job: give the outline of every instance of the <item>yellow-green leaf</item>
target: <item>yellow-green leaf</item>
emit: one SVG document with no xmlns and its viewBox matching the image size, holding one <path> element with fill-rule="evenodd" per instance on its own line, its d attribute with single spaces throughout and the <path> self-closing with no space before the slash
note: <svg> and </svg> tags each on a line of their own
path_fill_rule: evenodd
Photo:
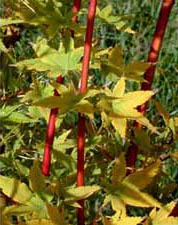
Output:
<svg viewBox="0 0 178 225">
<path fill-rule="evenodd" d="M 121 118 L 111 117 L 110 116 L 111 122 L 116 131 L 120 134 L 121 138 L 125 138 L 126 137 L 127 121 L 125 118 Z"/>
<path fill-rule="evenodd" d="M 20 216 L 34 212 L 34 208 L 32 206 L 26 205 L 13 205 L 6 207 L 3 211 L 3 215 L 7 215 L 5 216 L 9 217 L 13 215 Z"/>
<path fill-rule="evenodd" d="M 143 219 L 141 218 L 143 217 L 122 217 L 119 219 L 120 216 L 119 215 L 115 215 L 111 217 L 106 217 L 104 216 L 102 217 L 102 221 L 104 225 L 136 225 L 140 224 Z"/>
<path fill-rule="evenodd" d="M 94 193 L 95 192 L 101 189 L 100 188 L 100 187 L 96 185 L 92 185 L 94 186 L 85 186 L 77 187 L 66 189 L 66 195 L 65 202 L 72 201 L 76 201 L 82 199 L 84 199 L 88 197 Z"/>
<path fill-rule="evenodd" d="M 142 217 L 121 217 L 121 219 L 116 219 L 118 220 L 114 219 L 114 221 L 113 225 L 136 225 L 140 224 L 143 219 Z"/>
<path fill-rule="evenodd" d="M 5 194 L 10 198 L 11 198 L 15 201 L 23 204 L 24 203 L 29 200 L 32 196 L 32 194 L 27 185 L 14 178 L 4 177 L 6 176 L 1 176 L 0 181 L 0 188 L 1 188 L 3 193 Z"/>
<path fill-rule="evenodd" d="M 119 46 L 115 46 L 111 51 L 109 54 L 109 55 L 108 59 L 110 63 L 114 65 L 119 67 L 120 66 L 123 64 L 122 50 L 121 49 Z"/>
<path fill-rule="evenodd" d="M 33 219 L 35 220 L 29 220 L 25 222 L 21 222 L 21 221 L 17 224 L 21 225 L 55 225 L 53 222 L 47 219 L 39 219 L 41 220 L 37 219 Z"/>
<path fill-rule="evenodd" d="M 122 99 L 122 103 L 124 104 L 124 103 L 126 104 L 128 108 L 135 108 L 140 105 L 141 105 L 149 100 L 154 93 L 152 92 L 154 91 L 133 91 L 135 92 L 130 92 L 124 95 Z"/>
<path fill-rule="evenodd" d="M 143 117 L 142 114 L 135 109 L 127 107 L 127 104 L 124 104 L 123 101 L 116 100 L 115 99 L 112 103 L 113 112 L 119 117 L 123 118 L 132 119 L 137 119 Z"/>
<path fill-rule="evenodd" d="M 8 53 L 8 50 L 4 44 L 2 39 L 0 39 L 0 51 L 7 53 Z"/>
<path fill-rule="evenodd" d="M 176 217 L 168 217 L 168 218 L 160 220 L 154 221 L 152 221 L 152 225 L 178 225 L 178 218 Z"/>
<path fill-rule="evenodd" d="M 101 10 L 98 8 L 97 7 L 97 12 L 98 16 L 102 18 L 102 19 L 106 19 L 106 21 L 108 17 L 112 12 L 112 5 L 110 4 L 108 5 Z"/>
<path fill-rule="evenodd" d="M 150 67 L 150 63 L 146 62 L 134 62 L 129 64 L 124 67 L 124 71 L 125 73 L 138 74 L 142 74 Z"/>
<path fill-rule="evenodd" d="M 120 183 L 118 187 L 118 191 L 116 192 L 120 197 L 126 204 L 138 207 L 156 207 L 160 208 L 161 206 L 161 205 L 158 201 L 148 194 L 140 191 L 137 187 L 129 183 Z"/>
<path fill-rule="evenodd" d="M 56 206 L 50 204 L 46 204 L 47 209 L 49 217 L 50 217 L 50 220 L 54 223 L 52 224 L 59 225 L 66 225 L 65 218 L 64 209 L 62 209 Z"/>
<path fill-rule="evenodd" d="M 166 125 L 168 125 L 170 115 L 169 114 L 164 108 L 158 101 L 154 100 L 154 103 L 158 112 L 163 118 L 165 122 Z"/>
<path fill-rule="evenodd" d="M 143 117 L 136 118 L 136 121 L 142 125 L 145 126 L 154 133 L 158 133 L 157 128 L 152 125 L 146 117 L 142 116 Z"/>
<path fill-rule="evenodd" d="M 177 225 L 178 223 L 178 218 L 176 217 L 169 216 L 176 204 L 176 202 L 171 202 L 169 203 L 158 210 L 158 211 L 154 208 L 150 213 L 150 218 L 149 216 L 148 220 L 151 220 L 151 224 L 154 225 Z"/>
<path fill-rule="evenodd" d="M 45 98 L 34 103 L 34 105 L 40 106 L 43 107 L 52 108 L 56 108 L 56 107 L 60 109 L 59 112 L 62 113 L 67 112 L 72 109 L 75 105 L 75 104 L 79 103 L 79 102 L 83 97 L 83 95 L 81 94 L 75 95 L 73 92 L 69 91 L 63 95 L 59 96 L 53 96 Z"/>
<path fill-rule="evenodd" d="M 114 164 L 112 170 L 112 174 L 111 181 L 112 179 L 112 184 L 117 186 L 118 184 L 118 182 L 122 181 L 126 174 L 126 163 L 124 153 L 121 153 L 119 157 L 120 158 L 118 158 L 114 160 Z"/>
<path fill-rule="evenodd" d="M 35 160 L 33 163 L 33 167 L 32 165 L 29 176 L 30 184 L 30 186 L 34 192 L 40 192 L 44 191 L 46 185 L 45 183 L 45 179 L 41 172 L 41 170 L 40 170 L 38 161 Z"/>
<path fill-rule="evenodd" d="M 141 190 L 148 186 L 152 181 L 155 176 L 158 175 L 159 172 L 161 167 L 161 162 L 162 161 L 158 160 L 154 164 L 146 168 L 136 172 L 128 176 L 124 179 L 123 183 L 128 183 L 132 184 L 137 187 L 137 188 Z"/>
<path fill-rule="evenodd" d="M 156 220 L 162 220 L 167 219 L 168 215 L 169 216 L 176 204 L 177 203 L 173 201 L 169 203 L 160 208 L 158 211 L 154 209 L 150 212 L 150 215 L 151 219 Z"/>
<path fill-rule="evenodd" d="M 80 61 L 80 60 L 83 54 L 83 47 L 73 49 L 67 52 L 62 52 L 48 46 L 47 41 L 48 40 L 42 39 L 42 40 L 38 40 L 36 44 L 33 45 L 33 48 L 37 56 L 37 58 L 30 59 L 21 61 L 17 63 L 18 68 L 19 67 L 25 67 L 29 70 L 43 71 L 47 71 L 49 72 L 49 76 L 56 76 L 61 73 L 64 75 L 69 71 L 78 69 Z"/>
<path fill-rule="evenodd" d="M 123 77 L 122 76 L 115 86 L 113 90 L 113 96 L 118 97 L 122 97 L 124 95 L 125 89 L 125 78 Z"/>
<path fill-rule="evenodd" d="M 118 196 L 114 195 L 110 195 L 110 199 L 113 210 L 117 212 L 116 213 L 121 215 L 122 213 L 122 216 L 126 216 L 126 208 L 124 203 Z"/>
<path fill-rule="evenodd" d="M 1 26 L 7 26 L 13 24 L 18 24 L 23 22 L 24 21 L 19 19 L 15 19 L 8 17 L 10 18 L 7 18 L 3 19 L 5 18 L 0 18 L 0 22 Z"/>
<path fill-rule="evenodd" d="M 115 114 L 121 117 L 128 118 L 136 118 L 143 117 L 143 115 L 139 112 L 137 111 L 136 107 L 142 104 L 148 100 L 153 94 L 153 92 L 151 91 L 136 91 L 134 92 L 129 92 L 119 99 L 115 100 L 112 101 L 112 105 L 113 111 Z M 148 125 L 152 128 L 150 124 L 146 124 Z"/>
</svg>

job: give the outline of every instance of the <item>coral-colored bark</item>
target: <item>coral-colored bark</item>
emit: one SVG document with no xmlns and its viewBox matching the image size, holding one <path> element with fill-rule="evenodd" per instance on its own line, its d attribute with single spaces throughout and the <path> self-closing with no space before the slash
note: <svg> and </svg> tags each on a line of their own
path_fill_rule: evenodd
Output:
<svg viewBox="0 0 178 225">
<path fill-rule="evenodd" d="M 141 87 L 141 90 L 150 90 L 153 81 L 156 65 L 159 55 L 163 40 L 168 21 L 171 11 L 175 1 L 173 0 L 164 0 L 161 7 L 160 12 L 155 31 L 150 48 L 149 54 L 148 57 L 148 62 L 152 64 L 150 66 L 147 70 L 144 75 L 144 79 L 148 82 L 144 82 Z M 138 148 L 135 144 L 131 144 L 129 148 L 127 163 L 128 167 L 134 167 L 135 165 L 136 160 L 137 156 Z M 147 103 L 146 103 L 139 107 L 139 111 L 143 113 L 144 114 L 146 110 L 147 106 Z M 135 123 L 135 126 L 141 128 L 141 124 Z M 129 175 L 130 171 L 128 171 Z"/>
<path fill-rule="evenodd" d="M 79 12 L 81 4 L 81 0 L 74 0 L 74 3 L 72 8 L 72 12 L 75 13 Z M 72 20 L 73 22 L 77 22 L 77 18 L 79 18 L 77 16 L 73 16 Z"/>
<path fill-rule="evenodd" d="M 156 67 L 156 65 L 159 55 L 163 41 L 164 36 L 168 21 L 171 11 L 175 1 L 173 0 L 164 0 L 161 7 L 159 16 L 155 31 L 150 48 L 149 54 L 148 57 L 148 62 L 153 64 L 147 69 L 147 70 L 144 75 L 144 78 L 147 82 L 142 83 L 141 89 L 144 90 L 150 90 L 153 80 Z M 146 111 L 147 103 L 146 103 L 142 105 L 139 110 L 144 113 Z"/>
<path fill-rule="evenodd" d="M 43 175 L 48 176 L 49 176 L 50 171 L 51 157 L 51 149 L 53 144 L 55 132 L 55 125 L 56 119 L 58 112 L 58 108 L 53 108 L 55 109 L 51 109 L 49 117 L 47 129 L 46 133 L 46 137 L 44 150 L 42 166 L 42 171 Z M 64 77 L 60 76 L 57 78 L 57 82 L 59 83 L 63 83 L 63 78 Z M 59 94 L 55 89 L 54 92 L 54 96 L 59 96 Z"/>
<path fill-rule="evenodd" d="M 56 107 L 55 109 L 51 109 L 49 117 L 47 129 L 46 133 L 46 137 L 44 150 L 42 166 L 42 171 L 43 175 L 48 176 L 49 176 L 50 171 L 51 157 L 51 149 L 53 144 L 55 132 L 55 123 L 58 112 L 58 110 Z M 81 0 L 74 0 L 72 10 L 73 13 L 77 13 L 80 10 Z M 63 78 L 60 74 L 60 76 L 58 76 L 56 81 L 59 83 L 63 83 Z M 73 22 L 77 22 L 77 16 L 74 16 L 72 19 Z M 54 95 L 57 96 L 59 95 L 57 91 L 55 89 L 54 91 Z M 72 36 L 74 36 L 74 32 L 72 31 L 71 30 Z"/>
<path fill-rule="evenodd" d="M 90 0 L 90 2 L 87 20 L 87 26 L 85 39 L 84 50 L 84 54 L 82 67 L 81 84 L 79 89 L 80 93 L 82 93 L 86 91 L 88 78 L 88 74 L 90 58 L 90 54 L 92 45 L 92 39 L 94 23 L 96 8 L 97 4 L 97 0 Z M 83 186 L 84 184 L 84 155 L 85 135 L 85 119 L 83 115 L 79 114 L 78 133 L 78 138 L 77 142 L 78 146 L 77 169 L 77 186 Z M 84 200 L 80 200 L 79 203 L 82 207 L 78 209 L 77 217 L 78 221 L 78 225 L 84 225 Z"/>
</svg>

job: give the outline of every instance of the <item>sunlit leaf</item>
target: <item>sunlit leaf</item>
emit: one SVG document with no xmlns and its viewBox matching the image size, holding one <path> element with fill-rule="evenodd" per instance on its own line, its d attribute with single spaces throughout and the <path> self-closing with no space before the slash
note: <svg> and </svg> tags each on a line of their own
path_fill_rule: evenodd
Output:
<svg viewBox="0 0 178 225">
<path fill-rule="evenodd" d="M 152 182 L 153 178 L 159 173 L 161 166 L 161 161 L 159 160 L 155 162 L 155 163 L 150 166 L 146 168 L 131 174 L 124 179 L 123 183 L 128 183 L 132 184 L 137 187 L 137 188 L 141 190 L 143 189 Z"/>
<path fill-rule="evenodd" d="M 93 113 L 94 115 L 95 110 L 92 104 L 90 103 L 86 100 L 83 100 L 81 101 L 77 104 L 76 105 L 74 108 L 75 111 L 82 113 L 86 115 L 91 119 L 94 119 Z"/>
<path fill-rule="evenodd" d="M 20 216 L 34 212 L 34 208 L 32 206 L 26 205 L 14 205 L 6 207 L 3 211 L 3 215 L 9 216 L 8 217 L 13 215 Z"/>
<path fill-rule="evenodd" d="M 110 117 L 111 121 L 112 124 L 116 131 L 120 134 L 121 138 L 125 138 L 126 137 L 127 121 L 125 118 L 120 118 Z"/>
<path fill-rule="evenodd" d="M 118 97 L 122 97 L 124 95 L 125 89 L 125 78 L 123 77 L 122 76 L 115 86 L 112 93 L 113 93 L 113 96 Z"/>
<path fill-rule="evenodd" d="M 145 126 L 149 129 L 154 133 L 158 133 L 157 128 L 152 125 L 147 118 L 142 116 L 143 117 L 136 118 L 136 121 L 144 126 Z"/>
<path fill-rule="evenodd" d="M 82 199 L 84 199 L 88 197 L 94 193 L 95 192 L 101 189 L 100 188 L 100 187 L 96 185 L 92 185 L 94 186 L 84 186 L 72 188 L 67 189 L 66 192 L 66 197 L 65 202 L 70 201 L 76 201 Z"/>
<path fill-rule="evenodd" d="M 39 167 L 39 165 L 38 161 L 34 161 L 33 164 L 33 165 L 30 170 L 29 178 L 30 182 L 30 186 L 34 192 L 40 192 L 44 191 L 46 185 L 45 182 L 44 176 L 43 176 Z"/>
<path fill-rule="evenodd" d="M 69 25 L 69 21 L 71 21 L 72 15 L 72 13 L 69 13 L 64 10 L 65 11 L 62 12 L 66 14 L 64 16 L 60 10 L 60 7 L 63 5 L 60 3 L 56 3 L 56 1 L 52 1 L 46 2 L 34 0 L 29 0 L 27 1 L 17 1 L 15 5 L 16 15 L 18 17 L 23 20 L 24 23 L 41 26 L 41 28 L 43 28 L 47 34 L 53 37 L 61 28 L 65 26 L 65 27 Z"/>
<path fill-rule="evenodd" d="M 119 219 L 120 216 L 118 214 L 116 219 L 115 216 L 115 215 L 111 217 L 106 218 L 108 217 L 104 217 L 102 218 L 103 220 L 103 224 L 106 225 L 124 225 L 122 224 L 129 225 L 136 225 L 140 224 L 143 219 L 141 218 L 143 217 L 122 217 Z"/>
<path fill-rule="evenodd" d="M 151 211 L 149 216 L 151 216 L 147 219 L 150 220 L 151 218 L 151 223 L 154 225 L 177 225 L 178 223 L 178 218 L 176 217 L 169 216 L 176 204 L 176 202 L 171 202 L 162 207 L 158 210 L 155 209 L 155 208 Z"/>
<path fill-rule="evenodd" d="M 168 215 L 169 216 L 176 204 L 176 202 L 173 202 L 173 201 L 165 205 L 161 208 L 160 207 L 159 211 L 154 211 L 154 208 L 150 213 L 150 217 L 153 219 L 158 220 L 162 220 L 167 219 Z"/>
<path fill-rule="evenodd" d="M 37 58 L 25 60 L 18 62 L 17 65 L 19 67 L 25 67 L 29 70 L 43 71 L 47 71 L 49 76 L 57 76 L 58 74 L 62 74 L 64 75 L 69 71 L 78 69 L 78 64 L 80 60 L 83 55 L 83 47 L 71 50 L 67 52 L 61 52 L 48 46 L 46 39 L 42 39 L 37 42 L 37 43 L 33 45 L 34 50 L 37 56 Z"/>
<path fill-rule="evenodd" d="M 141 105 L 147 101 L 152 97 L 154 93 L 151 91 L 133 91 L 135 92 L 130 92 L 125 94 L 121 100 L 124 105 L 124 103 L 126 104 L 128 108 L 135 108 L 140 105 Z"/>
<path fill-rule="evenodd" d="M 112 12 L 112 5 L 110 4 L 108 5 L 101 10 L 98 8 L 97 9 L 96 16 L 97 14 L 100 18 L 108 20 L 106 19 L 108 19 L 108 15 L 109 17 Z"/>
<path fill-rule="evenodd" d="M 123 200 L 126 204 L 138 207 L 156 207 L 160 208 L 160 206 L 161 206 L 159 202 L 151 196 L 146 193 L 142 192 L 135 186 L 129 183 L 120 183 L 118 187 L 118 191 L 115 192 L 120 196 L 121 200 Z"/>
<path fill-rule="evenodd" d="M 17 224 L 22 225 L 55 225 L 51 220 L 45 219 L 31 219 L 33 220 L 29 220 L 24 222 L 20 222 Z"/>
<path fill-rule="evenodd" d="M 138 225 L 143 220 L 142 217 L 124 217 L 119 220 L 115 222 L 117 223 L 114 224 L 121 225 L 125 224 L 128 225 Z"/>
<path fill-rule="evenodd" d="M 138 110 L 131 107 L 129 108 L 130 107 L 126 107 L 128 106 L 124 104 L 123 101 L 116 101 L 118 100 L 114 101 L 113 100 L 112 105 L 113 111 L 117 116 L 121 118 L 134 119 L 142 118 L 143 117 L 141 113 L 137 111 Z"/>
<path fill-rule="evenodd" d="M 124 96 L 117 100 L 114 100 L 112 104 L 113 109 L 114 113 L 115 113 L 120 116 L 134 118 L 138 117 L 142 117 L 142 114 L 138 112 L 135 108 L 140 105 L 147 101 L 153 94 L 153 92 L 151 91 L 136 91 L 134 92 L 130 92 L 124 95 Z"/>
<path fill-rule="evenodd" d="M 122 19 L 122 16 L 119 21 L 115 23 L 116 29 L 122 31 L 132 34 L 133 34 L 137 33 L 132 29 L 131 28 L 128 23 L 128 22 Z"/>
<path fill-rule="evenodd" d="M 13 111 L 15 112 L 12 112 L 9 116 L 5 118 L 5 121 L 7 121 L 15 123 L 22 123 L 20 124 L 25 123 L 30 123 L 37 122 L 37 120 L 29 117 L 30 116 L 25 115 L 21 112 Z"/>
<path fill-rule="evenodd" d="M 119 30 L 129 33 L 133 34 L 136 32 L 134 31 L 130 28 L 130 27 L 128 23 L 129 16 L 125 15 L 127 16 L 113 16 L 112 13 L 112 7 L 109 3 L 109 5 L 105 7 L 101 10 L 98 8 L 97 7 L 96 15 L 101 19 L 110 24 L 115 25 L 116 29 Z"/>
<path fill-rule="evenodd" d="M 45 201 L 50 201 L 52 200 L 50 196 L 50 199 L 49 196 L 48 196 L 43 193 L 43 197 L 44 199 L 41 198 L 39 194 L 36 194 L 34 193 L 31 199 L 27 202 L 26 201 L 26 206 L 27 206 L 32 209 L 30 210 L 37 215 L 37 218 L 45 218 L 47 214 L 47 209 L 45 203 Z"/>
<path fill-rule="evenodd" d="M 75 96 L 73 92 L 68 92 L 61 96 L 54 96 L 48 97 L 34 103 L 34 105 L 43 107 L 52 108 L 60 108 L 59 113 L 64 113 L 70 111 L 83 97 L 84 96 L 80 94 L 76 95 Z"/>
<path fill-rule="evenodd" d="M 115 195 L 110 195 L 110 199 L 113 210 L 117 212 L 116 213 L 121 215 L 124 216 L 122 215 L 126 216 L 126 208 L 124 202 L 120 199 L 121 198 Z"/>
<path fill-rule="evenodd" d="M 20 203 L 24 203 L 29 200 L 32 196 L 32 194 L 27 185 L 14 178 L 12 178 L 6 177 L 1 175 L 0 183 L 0 187 L 2 190 L 4 194 L 5 194 L 10 198 L 11 198 L 15 201 Z"/>
</svg>

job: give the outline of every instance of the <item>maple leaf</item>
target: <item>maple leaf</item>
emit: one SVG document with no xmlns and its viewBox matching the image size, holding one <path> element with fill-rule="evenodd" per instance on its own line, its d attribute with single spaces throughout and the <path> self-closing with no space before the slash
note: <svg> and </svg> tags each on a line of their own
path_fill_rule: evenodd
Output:
<svg viewBox="0 0 178 225">
<path fill-rule="evenodd" d="M 137 109 L 138 106 L 141 105 L 150 99 L 153 95 L 153 91 L 137 91 L 126 93 L 125 92 L 125 78 L 121 77 L 119 81 L 116 84 L 112 92 L 108 91 L 109 96 L 113 97 L 113 100 L 111 100 L 111 105 L 112 111 L 110 111 L 108 115 L 112 125 L 122 138 L 126 138 L 127 119 L 135 120 L 139 122 L 141 124 L 149 128 L 152 132 L 156 132 L 156 128 L 150 123 L 148 119 L 143 116 Z"/>
</svg>

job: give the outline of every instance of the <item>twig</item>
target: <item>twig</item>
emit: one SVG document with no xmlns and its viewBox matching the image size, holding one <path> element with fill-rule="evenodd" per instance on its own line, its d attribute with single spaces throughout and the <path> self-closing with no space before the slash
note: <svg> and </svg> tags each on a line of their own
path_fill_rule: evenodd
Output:
<svg viewBox="0 0 178 225">
<path fill-rule="evenodd" d="M 81 94 L 82 93 L 85 92 L 87 88 L 88 74 L 89 69 L 90 55 L 92 44 L 92 39 L 94 24 L 95 15 L 97 3 L 97 0 L 90 0 L 90 2 L 87 20 L 87 26 L 85 39 L 84 50 L 84 54 L 82 67 L 81 82 L 79 90 Z M 84 184 L 84 155 L 85 135 L 85 119 L 83 115 L 79 114 L 78 130 L 77 149 L 77 186 L 83 186 Z M 83 199 L 79 201 L 80 206 L 82 207 L 78 209 L 77 215 L 78 225 L 84 225 L 85 221 L 84 214 L 84 201 Z"/>
<path fill-rule="evenodd" d="M 161 7 L 160 12 L 155 31 L 150 48 L 149 54 L 148 57 L 148 62 L 152 64 L 150 66 L 147 70 L 144 75 L 144 79 L 147 81 L 143 83 L 141 87 L 141 90 L 150 90 L 153 81 L 156 65 L 159 55 L 163 40 L 168 21 L 171 11 L 175 1 L 173 0 L 164 0 Z M 131 142 L 131 146 L 129 148 L 127 163 L 128 167 L 134 167 L 137 158 L 138 148 L 139 147 L 132 143 Z M 143 105 L 138 108 L 138 110 L 144 114 L 146 112 L 147 104 L 148 103 L 144 103 Z M 141 124 L 135 122 L 135 126 L 141 128 Z M 129 171 L 126 173 L 128 174 L 131 172 Z"/>
</svg>

